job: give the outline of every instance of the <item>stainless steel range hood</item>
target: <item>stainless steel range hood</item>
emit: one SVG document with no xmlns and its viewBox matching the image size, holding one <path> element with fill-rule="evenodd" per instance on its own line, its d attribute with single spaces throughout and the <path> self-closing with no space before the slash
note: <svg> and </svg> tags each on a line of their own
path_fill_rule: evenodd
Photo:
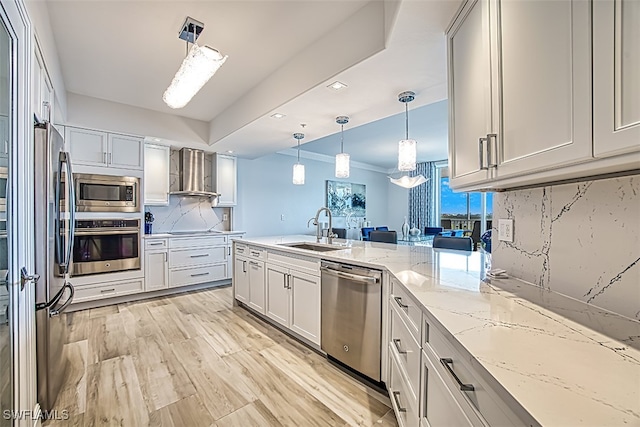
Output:
<svg viewBox="0 0 640 427">
<path fill-rule="evenodd" d="M 202 197 L 218 197 L 220 194 L 208 191 L 205 191 L 204 180 L 204 151 L 187 148 L 182 148 L 179 152 L 179 191 L 172 192 L 169 194 L 176 195 Z"/>
</svg>

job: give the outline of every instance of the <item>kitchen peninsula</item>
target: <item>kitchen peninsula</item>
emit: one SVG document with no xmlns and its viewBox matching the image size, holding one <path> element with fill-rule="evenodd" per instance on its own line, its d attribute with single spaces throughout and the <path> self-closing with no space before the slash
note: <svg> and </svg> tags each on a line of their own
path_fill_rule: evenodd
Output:
<svg viewBox="0 0 640 427">
<path fill-rule="evenodd" d="M 640 422 L 640 348 L 634 340 L 640 333 L 637 322 L 515 279 L 484 280 L 484 256 L 480 253 L 462 253 L 422 247 L 413 247 L 345 240 L 334 241 L 334 249 L 323 243 L 314 248 L 316 240 L 314 236 L 287 236 L 251 238 L 234 242 L 234 296 L 245 307 L 269 319 L 269 277 L 264 275 L 271 262 L 282 266 L 291 257 L 291 270 L 300 261 L 306 262 L 307 274 L 316 267 L 319 276 L 320 261 L 338 262 L 382 270 L 382 377 L 390 392 L 391 400 L 401 425 L 418 425 L 421 419 L 438 418 L 437 407 L 448 403 L 447 420 L 464 420 L 469 425 L 489 424 L 534 425 L 608 425 Z M 244 266 L 241 253 L 252 255 L 262 264 L 262 280 L 245 289 L 239 289 L 238 273 Z M 402 323 L 411 333 L 397 340 L 394 334 L 395 323 Z M 442 397 L 438 404 L 429 405 L 431 396 L 424 390 L 433 386 Z M 410 356 L 422 353 L 422 367 L 412 371 Z M 251 305 L 250 291 L 262 292 L 259 303 Z M 294 335 L 314 347 L 313 340 L 291 329 Z M 460 410 L 463 418 L 454 418 L 452 406 Z M 439 378 L 442 384 L 432 384 L 433 378 Z M 430 363 L 433 355 L 438 363 Z M 431 368 L 428 378 L 423 374 Z"/>
</svg>

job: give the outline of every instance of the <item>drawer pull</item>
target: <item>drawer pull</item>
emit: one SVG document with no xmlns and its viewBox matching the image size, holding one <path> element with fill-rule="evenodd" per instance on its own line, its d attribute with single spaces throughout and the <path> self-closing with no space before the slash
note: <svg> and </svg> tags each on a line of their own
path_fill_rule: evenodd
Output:
<svg viewBox="0 0 640 427">
<path fill-rule="evenodd" d="M 407 351 L 403 351 L 400 346 L 401 340 L 399 339 L 394 339 L 392 340 L 398 353 L 402 355 L 405 354 L 407 354 Z"/>
<path fill-rule="evenodd" d="M 148 246 L 157 246 L 164 245 L 164 242 L 157 242 L 153 243 L 148 243 Z"/>
<path fill-rule="evenodd" d="M 406 408 L 402 408 L 399 401 L 400 392 L 397 391 L 393 391 L 392 394 L 397 407 L 398 412 L 406 412 L 407 410 Z"/>
<path fill-rule="evenodd" d="M 252 251 L 251 250 L 251 255 L 254 256 L 258 257 L 260 256 L 260 252 Z"/>
<path fill-rule="evenodd" d="M 194 277 L 205 276 L 211 274 L 208 272 L 203 273 L 192 274 L 189 276 Z"/>
<path fill-rule="evenodd" d="M 452 358 L 441 358 L 440 361 L 442 364 L 450 373 L 456 381 L 459 386 L 461 391 L 475 391 L 473 384 L 465 384 L 461 382 L 461 381 L 455 373 L 452 366 L 453 362 Z"/>
<path fill-rule="evenodd" d="M 258 262 L 253 261 L 249 261 L 250 265 L 257 266 L 259 266 Z"/>
<path fill-rule="evenodd" d="M 190 258 L 196 258 L 207 257 L 210 255 L 208 254 L 200 254 L 198 255 L 191 255 Z"/>
<path fill-rule="evenodd" d="M 245 249 L 244 251 L 244 248 L 238 247 L 236 248 L 236 252 L 240 253 L 244 253 Z"/>
<path fill-rule="evenodd" d="M 109 289 L 104 289 L 99 292 L 103 293 L 114 292 L 115 290 L 115 288 L 111 288 Z"/>
<path fill-rule="evenodd" d="M 402 303 L 402 298 L 400 297 L 394 297 L 394 299 L 398 305 L 399 306 L 403 309 L 408 309 L 409 307 L 409 306 Z"/>
</svg>

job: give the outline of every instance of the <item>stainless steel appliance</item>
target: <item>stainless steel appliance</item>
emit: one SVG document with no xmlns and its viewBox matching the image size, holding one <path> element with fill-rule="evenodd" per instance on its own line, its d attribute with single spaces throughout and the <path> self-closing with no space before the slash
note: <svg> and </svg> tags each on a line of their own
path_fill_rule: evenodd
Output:
<svg viewBox="0 0 640 427">
<path fill-rule="evenodd" d="M 75 227 L 74 249 L 71 264 L 71 276 L 77 276 L 141 269 L 140 246 L 141 242 L 140 219 L 97 219 L 95 220 L 76 220 Z"/>
<path fill-rule="evenodd" d="M 0 212 L 6 212 L 6 205 L 8 179 L 8 167 L 0 167 Z"/>
<path fill-rule="evenodd" d="M 218 197 L 220 194 L 205 190 L 204 169 L 204 159 L 205 153 L 201 150 L 186 148 L 182 148 L 179 152 L 179 191 L 171 192 L 171 194 L 186 196 L 211 197 Z"/>
<path fill-rule="evenodd" d="M 140 179 L 136 177 L 127 177 L 93 174 L 75 174 L 76 208 L 78 212 L 140 212 L 139 193 Z"/>
<path fill-rule="evenodd" d="M 35 251 L 36 273 L 41 277 L 35 286 L 36 302 L 36 341 L 38 400 L 43 410 L 51 410 L 63 381 L 67 363 L 62 351 L 66 338 L 66 319 L 60 315 L 73 299 L 74 288 L 68 280 L 69 262 L 73 248 L 74 220 L 74 185 L 63 185 L 67 182 L 73 184 L 73 175 L 69 153 L 63 151 L 64 141 L 59 132 L 49 123 L 35 124 Z"/>
<path fill-rule="evenodd" d="M 321 265 L 321 347 L 328 355 L 377 382 L 381 381 L 381 320 L 382 300 L 381 271 L 324 261 Z"/>
</svg>

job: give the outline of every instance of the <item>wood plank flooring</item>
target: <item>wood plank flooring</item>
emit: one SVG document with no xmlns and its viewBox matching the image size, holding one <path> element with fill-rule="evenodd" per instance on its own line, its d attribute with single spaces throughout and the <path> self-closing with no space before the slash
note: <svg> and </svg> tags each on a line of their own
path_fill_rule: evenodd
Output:
<svg viewBox="0 0 640 427">
<path fill-rule="evenodd" d="M 54 409 L 69 411 L 70 421 L 48 421 L 44 426 L 216 426 L 221 427 L 284 426 L 398 426 L 388 398 L 359 383 L 330 364 L 323 357 L 242 309 L 232 306 L 231 288 L 226 287 L 66 314 L 68 336 L 64 351 L 70 362 L 64 384 Z"/>
</svg>

